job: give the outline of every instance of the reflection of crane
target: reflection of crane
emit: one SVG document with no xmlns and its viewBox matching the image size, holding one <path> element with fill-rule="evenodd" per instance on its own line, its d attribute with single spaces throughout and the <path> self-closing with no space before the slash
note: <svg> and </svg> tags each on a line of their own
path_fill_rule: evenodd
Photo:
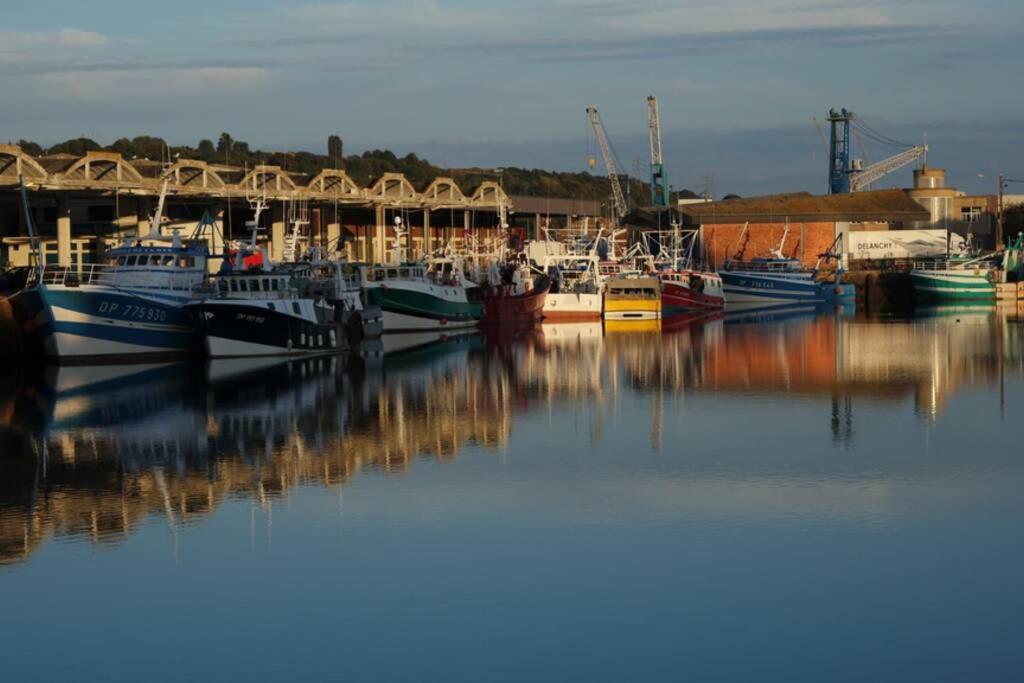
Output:
<svg viewBox="0 0 1024 683">
<path fill-rule="evenodd" d="M 652 205 L 657 206 L 668 206 L 670 202 L 668 187 L 668 178 L 664 171 L 660 127 L 660 121 L 658 99 L 654 96 L 649 96 L 647 100 L 648 110 L 648 126 L 650 150 Z"/>
<path fill-rule="evenodd" d="M 612 149 L 602 122 L 596 108 L 591 105 L 586 110 L 589 119 L 594 131 L 596 140 L 602 156 L 612 189 L 616 221 L 621 221 L 629 211 L 629 203 L 620 183 L 619 177 L 624 175 Z"/>
<path fill-rule="evenodd" d="M 838 111 L 834 109 L 829 112 L 828 120 L 831 127 L 831 134 L 829 148 L 829 187 L 832 194 L 861 191 L 884 176 L 926 155 L 928 150 L 927 145 L 914 146 L 903 143 L 888 137 L 872 129 L 859 117 L 852 112 L 845 109 Z M 884 147 L 903 149 L 895 154 L 865 167 L 860 159 L 851 159 L 851 125 L 858 137 Z"/>
</svg>

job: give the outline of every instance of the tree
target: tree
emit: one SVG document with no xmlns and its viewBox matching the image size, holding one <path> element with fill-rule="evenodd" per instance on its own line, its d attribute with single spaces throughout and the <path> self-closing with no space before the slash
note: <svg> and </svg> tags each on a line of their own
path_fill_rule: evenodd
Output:
<svg viewBox="0 0 1024 683">
<path fill-rule="evenodd" d="M 81 137 L 62 142 L 50 147 L 47 151 L 48 154 L 67 154 L 75 156 L 83 156 L 90 151 L 97 151 L 102 149 L 100 145 L 92 139 Z"/>
<path fill-rule="evenodd" d="M 343 142 L 340 136 L 336 135 L 330 135 L 327 142 L 328 152 L 328 157 L 335 167 L 340 166 L 343 156 Z"/>
<path fill-rule="evenodd" d="M 31 156 L 40 156 L 43 154 L 43 150 L 41 146 L 34 142 L 22 139 L 17 142 L 17 145 L 21 148 L 23 152 Z"/>
<path fill-rule="evenodd" d="M 201 160 L 209 162 L 214 161 L 216 156 L 217 151 L 212 141 L 208 139 L 203 139 L 199 141 L 197 149 L 197 155 Z"/>
<path fill-rule="evenodd" d="M 234 141 L 231 135 L 225 132 L 222 132 L 218 140 L 216 151 L 220 157 L 226 160 L 230 158 L 230 154 L 234 145 Z"/>
<path fill-rule="evenodd" d="M 730 194 L 726 194 L 723 198 L 723 201 L 733 200 L 735 199 L 739 199 L 743 198 L 740 195 L 732 193 L 728 193 Z"/>
</svg>

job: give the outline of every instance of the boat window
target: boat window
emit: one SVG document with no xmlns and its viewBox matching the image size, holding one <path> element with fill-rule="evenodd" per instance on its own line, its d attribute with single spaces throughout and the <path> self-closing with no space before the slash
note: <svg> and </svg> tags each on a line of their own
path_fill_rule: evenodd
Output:
<svg viewBox="0 0 1024 683">
<path fill-rule="evenodd" d="M 128 255 L 125 265 L 130 266 L 135 266 L 137 262 L 137 256 L 133 255 L 129 256 Z"/>
<path fill-rule="evenodd" d="M 229 282 L 222 280 L 218 282 L 218 286 L 219 290 L 222 294 L 228 292 Z"/>
<path fill-rule="evenodd" d="M 387 277 L 390 278 L 396 278 L 398 277 L 397 270 L 395 269 L 389 269 L 387 272 Z"/>
<path fill-rule="evenodd" d="M 272 291 L 280 291 L 281 282 L 280 279 L 274 279 L 271 281 Z"/>
<path fill-rule="evenodd" d="M 265 292 L 269 292 L 271 288 L 270 283 L 270 279 L 263 279 L 262 284 L 262 290 Z"/>
<path fill-rule="evenodd" d="M 162 265 L 166 267 L 172 266 L 174 262 L 174 255 L 164 255 L 162 258 Z"/>
<path fill-rule="evenodd" d="M 117 265 L 121 266 L 125 265 L 126 261 L 126 257 L 124 256 L 121 256 L 117 257 Z"/>
<path fill-rule="evenodd" d="M 293 310 L 296 315 L 301 315 L 301 311 L 300 306 L 298 302 L 293 302 L 292 305 Z"/>
<path fill-rule="evenodd" d="M 276 307 L 274 303 L 270 302 L 268 302 L 267 305 L 269 310 L 274 311 L 276 311 Z"/>
<path fill-rule="evenodd" d="M 150 255 L 149 262 L 150 266 L 161 266 L 161 256 L 157 254 Z"/>
</svg>

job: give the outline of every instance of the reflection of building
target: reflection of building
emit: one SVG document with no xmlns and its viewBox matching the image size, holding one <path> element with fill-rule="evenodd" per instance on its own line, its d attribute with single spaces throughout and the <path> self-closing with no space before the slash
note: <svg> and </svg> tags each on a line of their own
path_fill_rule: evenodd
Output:
<svg viewBox="0 0 1024 683">
<path fill-rule="evenodd" d="M 677 394 L 810 398 L 839 441 L 854 437 L 855 402 L 863 398 L 888 402 L 913 398 L 920 413 L 939 420 L 948 397 L 964 387 L 994 383 L 1003 372 L 1024 370 L 1022 329 L 984 308 L 980 313 L 964 309 L 952 315 L 885 323 L 811 314 L 779 320 L 714 315 L 663 324 L 662 334 L 607 333 L 600 323 L 550 326 L 514 339 L 472 337 L 414 349 L 375 362 L 346 364 L 333 357 L 279 362 L 229 361 L 198 369 L 173 364 L 134 368 L 65 368 L 46 382 L 0 380 L 0 405 L 7 429 L 0 429 L 0 562 L 22 561 L 50 537 L 83 537 L 99 543 L 121 540 L 148 520 L 162 517 L 171 528 L 200 520 L 230 499 L 247 499 L 267 508 L 298 485 L 335 486 L 348 483 L 363 470 L 404 473 L 420 458 L 451 459 L 471 448 L 496 449 L 508 445 L 518 416 L 532 412 L 585 414 L 591 440 L 616 427 L 650 433 L 652 447 L 660 446 L 665 406 Z M 610 415 L 631 395 L 649 398 L 650 425 L 617 425 Z"/>
</svg>

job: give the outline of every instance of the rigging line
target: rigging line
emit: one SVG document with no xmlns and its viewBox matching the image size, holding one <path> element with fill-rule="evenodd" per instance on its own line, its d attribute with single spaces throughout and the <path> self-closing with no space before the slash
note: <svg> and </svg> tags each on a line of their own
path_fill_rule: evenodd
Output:
<svg viewBox="0 0 1024 683">
<path fill-rule="evenodd" d="M 913 147 L 913 145 L 897 140 L 879 132 L 866 123 L 861 117 L 858 116 L 854 118 L 855 127 L 859 128 L 868 133 L 870 137 L 876 138 L 881 142 L 892 145 L 907 147 Z"/>
</svg>

